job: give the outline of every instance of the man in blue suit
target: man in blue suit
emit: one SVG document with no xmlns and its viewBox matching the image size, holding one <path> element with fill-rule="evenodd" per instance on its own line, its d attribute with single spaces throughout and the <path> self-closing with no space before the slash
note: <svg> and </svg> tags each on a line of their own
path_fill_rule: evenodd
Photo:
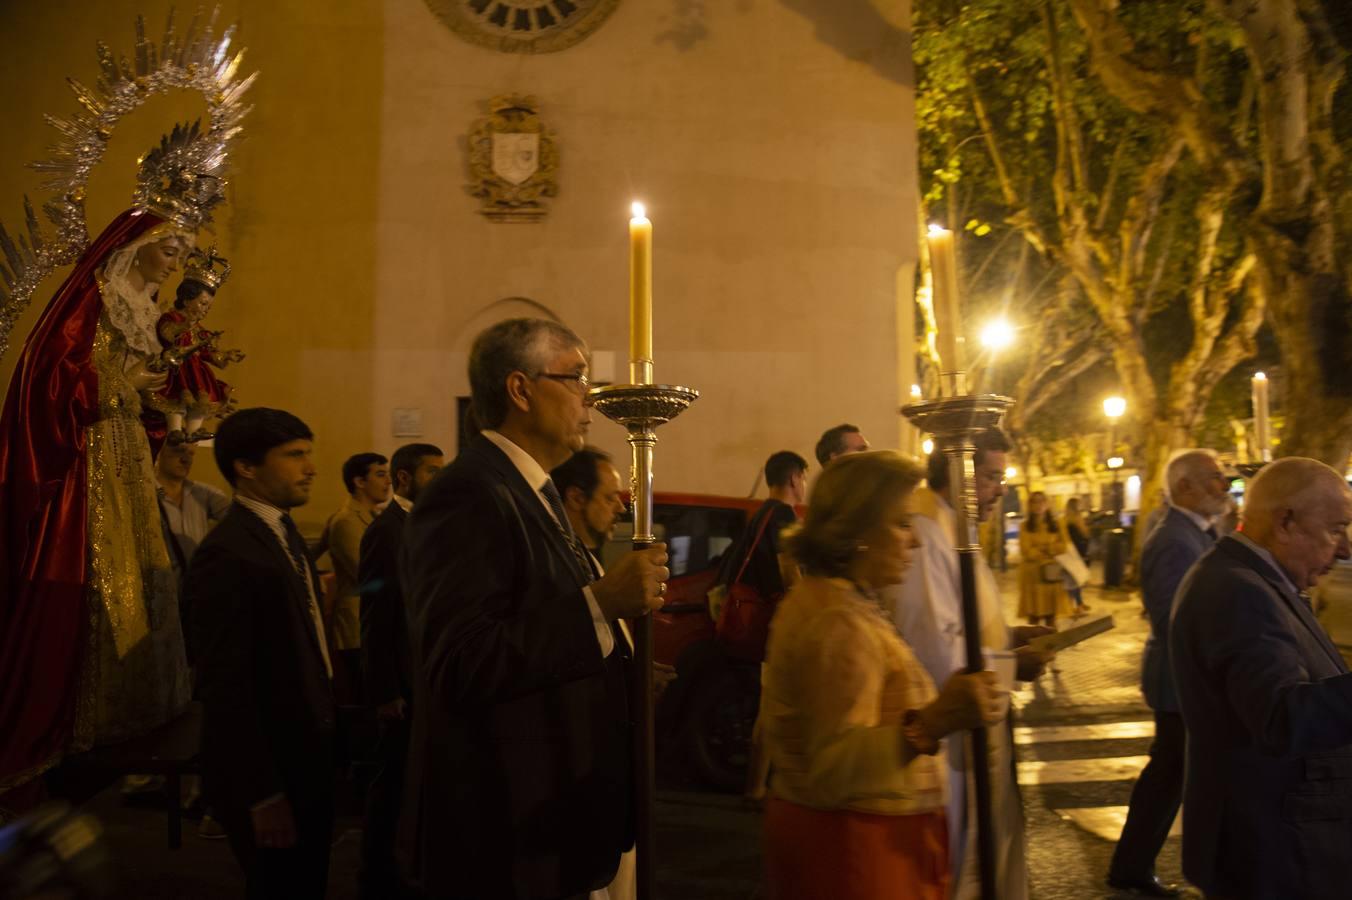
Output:
<svg viewBox="0 0 1352 900">
<path fill-rule="evenodd" d="M 1178 894 L 1176 887 L 1161 883 L 1154 873 L 1155 860 L 1166 839 L 1183 797 L 1185 731 L 1168 656 L 1169 617 L 1177 588 L 1193 564 L 1216 542 L 1212 520 L 1226 509 L 1228 484 L 1212 450 L 1183 450 L 1173 455 L 1165 468 L 1166 512 L 1157 527 L 1147 537 L 1140 564 L 1142 595 L 1152 625 L 1143 658 L 1142 688 L 1147 703 L 1155 713 L 1155 735 L 1149 759 L 1132 792 L 1126 821 L 1107 875 L 1109 886 L 1147 896 L 1166 897 Z"/>
<path fill-rule="evenodd" d="M 1344 898 L 1349 895 L 1347 861 L 1352 845 L 1352 675 L 1314 616 L 1305 592 L 1340 559 L 1352 558 L 1347 529 L 1352 523 L 1352 493 L 1340 474 L 1317 460 L 1291 457 L 1267 465 L 1250 485 L 1240 532 L 1221 540 L 1187 575 L 1177 594 L 1170 630 L 1170 654 L 1188 737 L 1184 808 L 1183 866 L 1185 875 L 1211 898 Z"/>
</svg>

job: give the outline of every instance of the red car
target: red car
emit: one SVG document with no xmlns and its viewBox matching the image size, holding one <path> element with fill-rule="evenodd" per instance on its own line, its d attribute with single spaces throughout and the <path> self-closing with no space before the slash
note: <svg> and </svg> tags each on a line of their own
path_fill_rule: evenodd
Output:
<svg viewBox="0 0 1352 900">
<path fill-rule="evenodd" d="M 659 753 L 677 752 L 703 780 L 720 789 L 739 792 L 744 785 L 750 737 L 759 702 L 759 665 L 729 659 L 716 642 L 706 594 L 714 584 L 723 556 L 742 533 L 747 523 L 764 499 L 659 492 L 654 494 L 654 534 L 667 543 L 671 575 L 663 607 L 654 614 L 654 654 L 656 661 L 676 666 L 678 678 L 663 695 L 656 711 Z M 622 520 L 604 554 L 606 563 L 628 550 L 632 519 Z"/>
</svg>

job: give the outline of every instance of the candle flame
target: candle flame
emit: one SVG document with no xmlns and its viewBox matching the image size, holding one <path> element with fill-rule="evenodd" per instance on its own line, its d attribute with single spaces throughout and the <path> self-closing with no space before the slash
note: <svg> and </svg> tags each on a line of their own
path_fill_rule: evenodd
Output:
<svg viewBox="0 0 1352 900">
<path fill-rule="evenodd" d="M 1263 381 L 1267 380 L 1265 373 L 1260 371 L 1253 376 L 1255 380 Z"/>
<path fill-rule="evenodd" d="M 631 205 L 631 210 L 633 218 L 638 219 L 646 218 L 646 210 L 643 203 L 635 201 Z"/>
<path fill-rule="evenodd" d="M 947 229 L 938 224 L 933 223 L 928 226 L 928 232 L 930 236 L 937 236 L 949 233 Z"/>
</svg>

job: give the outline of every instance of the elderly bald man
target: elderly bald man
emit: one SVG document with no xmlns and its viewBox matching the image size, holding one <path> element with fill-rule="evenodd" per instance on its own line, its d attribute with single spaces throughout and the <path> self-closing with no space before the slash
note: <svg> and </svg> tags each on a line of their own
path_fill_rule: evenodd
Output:
<svg viewBox="0 0 1352 900">
<path fill-rule="evenodd" d="M 1266 466 L 1250 485 L 1239 532 L 1221 540 L 1186 576 L 1176 595 L 1170 630 L 1170 653 L 1188 738 L 1184 804 L 1183 873 L 1210 898 L 1339 898 L 1349 896 L 1348 859 L 1352 854 L 1352 675 L 1312 613 L 1306 592 L 1340 559 L 1352 557 L 1347 530 L 1352 521 L 1352 493 L 1338 472 L 1314 459 L 1284 458 Z"/>
</svg>

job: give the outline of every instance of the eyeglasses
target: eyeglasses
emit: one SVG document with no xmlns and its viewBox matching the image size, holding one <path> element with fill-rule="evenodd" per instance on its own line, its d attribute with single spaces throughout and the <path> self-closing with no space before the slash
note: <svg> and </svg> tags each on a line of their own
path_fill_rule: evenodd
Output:
<svg viewBox="0 0 1352 900">
<path fill-rule="evenodd" d="M 538 373 L 533 377 L 540 378 L 547 378 L 568 386 L 572 390 L 580 396 L 586 396 L 591 385 L 588 376 L 583 373 Z"/>
</svg>

